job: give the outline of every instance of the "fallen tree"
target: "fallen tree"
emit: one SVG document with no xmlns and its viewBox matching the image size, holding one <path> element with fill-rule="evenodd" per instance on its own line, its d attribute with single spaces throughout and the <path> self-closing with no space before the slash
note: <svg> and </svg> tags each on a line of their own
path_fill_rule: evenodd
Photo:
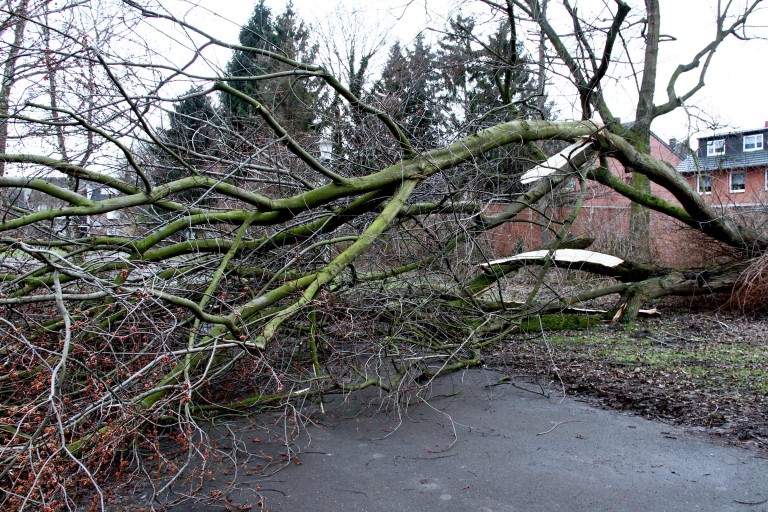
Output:
<svg viewBox="0 0 768 512">
<path fill-rule="evenodd" d="M 564 43 L 533 1 L 484 2 L 490 9 L 502 9 L 510 26 L 533 19 L 571 73 L 582 103 L 584 121 L 521 119 L 510 94 L 503 96 L 514 119 L 452 136 L 428 149 L 394 116 L 319 65 L 296 61 L 280 48 L 226 43 L 168 13 L 127 0 L 113 4 L 130 26 L 187 33 L 195 61 L 210 47 L 225 48 L 271 66 L 259 75 L 235 76 L 123 54 L 125 41 L 91 41 L 74 30 L 72 22 L 102 24 L 74 4 L 33 21 L 26 4 L 6 13 L 9 25 L 48 34 L 48 38 L 26 40 L 23 55 L 48 81 L 41 91 L 20 90 L 2 110 L 4 125 L 18 136 L 2 153 L 3 218 L 0 222 L 0 351 L 3 355 L 0 472 L 4 506 L 21 509 L 59 509 L 77 501 L 76 489 L 95 488 L 97 506 L 106 507 L 99 487 L 108 467 L 124 471 L 131 456 L 126 447 L 160 452 L 158 439 L 170 430 L 185 449 L 194 450 L 195 422 L 210 415 L 307 400 L 373 386 L 394 392 L 444 372 L 481 363 L 481 349 L 500 341 L 535 315 L 560 311 L 603 296 L 617 296 L 604 321 L 631 320 L 648 300 L 666 295 L 729 290 L 768 243 L 767 235 L 715 212 L 671 166 L 648 155 L 648 134 L 652 120 L 686 101 L 699 87 L 680 95 L 675 90 L 677 75 L 699 68 L 724 38 L 743 27 L 754 6 L 729 21 L 723 12 L 715 41 L 671 79 L 667 104 L 652 106 L 658 45 L 658 4 L 648 0 L 649 39 L 637 120 L 631 129 L 617 123 L 600 91 L 618 32 L 626 29 L 627 6 L 619 0 L 613 21 L 595 36 L 605 44 L 602 54 L 587 46 L 594 70 L 573 59 L 569 46 L 586 47 L 587 37 Z M 484 237 L 489 230 L 519 219 L 572 177 L 599 181 L 642 206 L 669 216 L 733 250 L 734 261 L 718 268 L 678 270 L 569 247 L 568 230 L 579 212 L 580 198 L 567 219 L 553 222 L 551 243 L 537 251 L 492 261 Z M 520 163 L 521 147 L 540 161 L 538 167 L 515 179 L 520 187 L 495 214 L 487 213 L 488 196 L 478 193 L 484 157 Z M 303 112 L 320 126 L 336 123 L 329 143 L 323 130 L 290 132 L 282 100 L 301 84 L 333 99 Z M 610 285 L 588 291 L 540 293 L 549 271 L 569 268 L 611 278 Z M 679 203 L 671 204 L 617 178 L 604 161 L 608 155 L 671 192 Z M 510 300 L 506 280 L 523 269 L 533 274 L 524 300 Z M 538 144 L 553 141 L 577 143 L 548 161 Z M 197 86 L 170 100 L 164 93 L 181 77 Z M 152 125 L 164 112 L 174 120 L 168 129 Z M 325 158 L 317 143 L 335 144 L 334 158 Z M 213 106 L 232 101 L 239 106 L 226 115 Z M 262 85 L 249 94 L 236 84 L 248 80 Z M 584 29 L 575 10 L 569 10 L 575 25 Z M 179 468 L 169 462 L 163 468 L 174 475 Z"/>
</svg>

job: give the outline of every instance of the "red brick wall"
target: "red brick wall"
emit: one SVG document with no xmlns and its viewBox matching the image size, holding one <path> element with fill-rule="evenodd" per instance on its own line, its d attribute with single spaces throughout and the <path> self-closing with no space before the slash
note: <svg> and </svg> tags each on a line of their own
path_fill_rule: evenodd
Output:
<svg viewBox="0 0 768 512">
<path fill-rule="evenodd" d="M 589 181 L 586 196 L 580 213 L 569 232 L 575 237 L 592 237 L 596 239 L 591 249 L 623 257 L 627 257 L 631 201 L 611 189 Z M 677 221 L 657 212 L 651 212 L 651 232 L 655 262 L 660 265 L 678 267 L 709 264 L 723 256 L 724 248 L 709 241 L 699 233 Z M 527 221 L 504 224 L 488 233 L 487 238 L 494 257 L 503 257 L 525 250 L 537 249 L 553 239 L 552 232 L 539 225 Z M 728 194 L 728 182 L 725 176 L 725 193 L 723 189 L 722 179 L 713 180 L 712 201 L 764 198 L 764 175 L 760 173 L 748 174 L 746 193 Z M 557 230 L 560 226 L 548 222 L 547 216 L 561 220 L 566 219 L 572 210 L 569 206 L 545 207 L 545 217 L 528 210 L 521 220 L 534 221 Z M 652 138 L 651 151 L 652 155 L 675 166 L 682 160 L 656 138 Z M 674 204 L 679 204 L 669 192 L 655 184 L 651 184 L 652 193 Z M 614 173 L 629 182 L 631 177 L 618 162 L 612 160 L 610 164 Z M 551 203 L 570 204 L 568 194 L 552 197 Z M 485 214 L 490 215 L 503 209 L 504 205 L 490 205 Z M 692 183 L 695 188 L 695 176 Z"/>
<path fill-rule="evenodd" d="M 766 170 L 761 168 L 749 168 L 744 170 L 746 179 L 745 191 L 741 192 L 731 192 L 729 179 L 730 171 L 717 171 L 710 173 L 712 176 L 712 192 L 707 194 L 703 194 L 706 201 L 711 204 L 728 206 L 745 205 L 759 205 L 768 204 L 768 194 L 766 191 Z M 697 187 L 697 175 L 692 173 L 685 176 L 694 189 Z"/>
</svg>

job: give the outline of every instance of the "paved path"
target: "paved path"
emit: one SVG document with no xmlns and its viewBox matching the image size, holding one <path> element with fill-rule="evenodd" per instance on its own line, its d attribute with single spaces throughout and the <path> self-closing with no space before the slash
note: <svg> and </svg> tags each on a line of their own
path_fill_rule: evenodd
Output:
<svg viewBox="0 0 768 512">
<path fill-rule="evenodd" d="M 299 440 L 301 465 L 292 464 L 270 477 L 260 478 L 241 469 L 237 477 L 230 471 L 207 483 L 203 490 L 208 493 L 219 484 L 232 504 L 250 504 L 258 511 L 256 489 L 259 485 L 271 512 L 305 511 L 324 512 L 352 511 L 387 512 L 399 511 L 480 512 L 537 511 L 768 511 L 768 454 L 752 449 L 722 446 L 703 436 L 694 436 L 667 425 L 616 412 L 600 410 L 570 398 L 538 396 L 506 384 L 492 386 L 502 375 L 478 369 L 442 377 L 435 385 L 428 403 L 410 404 L 399 420 L 390 412 L 372 410 L 364 405 L 365 397 L 355 394 L 344 404 L 331 404 L 325 414 L 316 416 L 322 424 L 308 429 Z M 175 510 L 225 510 L 222 502 L 179 506 Z M 252 444 L 250 435 L 242 433 L 243 446 L 254 452 L 265 449 L 264 444 Z M 222 487 L 229 478 L 235 479 L 233 487 Z"/>
</svg>

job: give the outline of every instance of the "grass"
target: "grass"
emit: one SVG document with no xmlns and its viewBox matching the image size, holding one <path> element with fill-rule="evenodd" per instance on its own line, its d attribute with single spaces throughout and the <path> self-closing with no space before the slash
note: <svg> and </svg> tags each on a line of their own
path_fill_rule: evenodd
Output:
<svg viewBox="0 0 768 512">
<path fill-rule="evenodd" d="M 488 366 L 521 377 L 534 379 L 544 390 L 586 396 L 605 407 L 630 411 L 648 418 L 704 429 L 731 442 L 752 444 L 768 450 L 768 319 L 750 318 L 721 311 L 667 311 L 659 318 L 639 319 L 634 326 L 607 325 L 564 331 L 536 331 L 523 332 L 486 354 Z"/>
<path fill-rule="evenodd" d="M 728 338 L 714 339 L 707 336 L 699 336 L 686 339 L 680 336 L 672 336 L 640 330 L 610 333 L 591 330 L 547 337 L 556 352 L 567 353 L 570 360 L 589 359 L 593 362 L 604 362 L 610 364 L 636 365 L 639 372 L 675 376 L 682 381 L 691 381 L 700 386 L 736 389 L 747 388 L 754 392 L 768 394 L 768 343 L 740 342 Z"/>
</svg>

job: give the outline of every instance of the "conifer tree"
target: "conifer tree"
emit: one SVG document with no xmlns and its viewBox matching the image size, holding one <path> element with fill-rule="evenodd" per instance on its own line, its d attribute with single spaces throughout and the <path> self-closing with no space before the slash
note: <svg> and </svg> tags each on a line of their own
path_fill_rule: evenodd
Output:
<svg viewBox="0 0 768 512">
<path fill-rule="evenodd" d="M 416 147 L 430 147 L 439 141 L 442 124 L 445 112 L 440 100 L 443 94 L 440 74 L 436 65 L 438 58 L 421 33 L 416 39 L 413 47 L 404 50 L 399 42 L 395 42 L 390 49 L 388 59 L 382 72 L 382 78 L 374 85 L 373 94 L 389 114 L 400 123 Z"/>
<path fill-rule="evenodd" d="M 479 35 L 474 18 L 459 16 L 449 21 L 449 26 L 440 42 L 439 59 L 446 90 L 451 103 L 448 131 L 468 135 L 476 131 L 493 125 L 518 119 L 547 119 L 548 112 L 537 107 L 541 103 L 537 95 L 537 84 L 531 60 L 522 44 L 517 40 L 514 19 L 508 18 L 499 23 L 495 31 L 489 36 Z M 514 192 L 518 181 L 516 177 L 536 160 L 538 152 L 536 148 L 529 145 L 501 149 L 487 153 L 479 163 L 483 171 L 481 189 L 496 194 Z"/>
<path fill-rule="evenodd" d="M 150 178 L 156 183 L 163 183 L 199 174 L 205 173 L 213 163 L 216 151 L 218 132 L 215 125 L 217 114 L 209 96 L 203 94 L 201 87 L 193 87 L 180 97 L 168 115 L 168 126 L 158 132 L 158 139 L 162 144 L 149 145 L 149 162 L 147 166 Z M 197 189 L 190 189 L 180 193 L 179 197 L 187 202 L 202 205 L 208 202 L 206 197 L 202 197 Z"/>
<path fill-rule="evenodd" d="M 291 69 L 291 68 L 268 56 L 244 50 L 236 50 L 227 66 L 228 85 L 259 101 L 291 133 L 308 131 L 314 123 L 316 115 L 312 111 L 318 100 L 318 88 L 309 78 L 292 76 L 260 81 L 257 77 Z M 252 16 L 240 31 L 239 42 L 242 46 L 264 50 L 302 62 L 313 62 L 317 52 L 316 45 L 311 42 L 308 28 L 298 17 L 293 7 L 293 3 L 289 2 L 282 14 L 274 18 L 270 8 L 265 5 L 264 0 L 260 0 L 256 5 Z M 245 103 L 228 95 L 222 95 L 222 104 L 236 125 L 243 126 L 257 122 L 253 108 Z"/>
<path fill-rule="evenodd" d="M 175 104 L 173 111 L 169 113 L 169 127 L 164 133 L 165 142 L 173 149 L 187 162 L 194 165 L 204 164 L 205 158 L 199 155 L 208 155 L 210 149 L 214 148 L 216 141 L 216 136 L 214 127 L 212 123 L 217 115 L 209 96 L 202 95 L 200 86 L 187 91 L 179 102 Z"/>
</svg>

